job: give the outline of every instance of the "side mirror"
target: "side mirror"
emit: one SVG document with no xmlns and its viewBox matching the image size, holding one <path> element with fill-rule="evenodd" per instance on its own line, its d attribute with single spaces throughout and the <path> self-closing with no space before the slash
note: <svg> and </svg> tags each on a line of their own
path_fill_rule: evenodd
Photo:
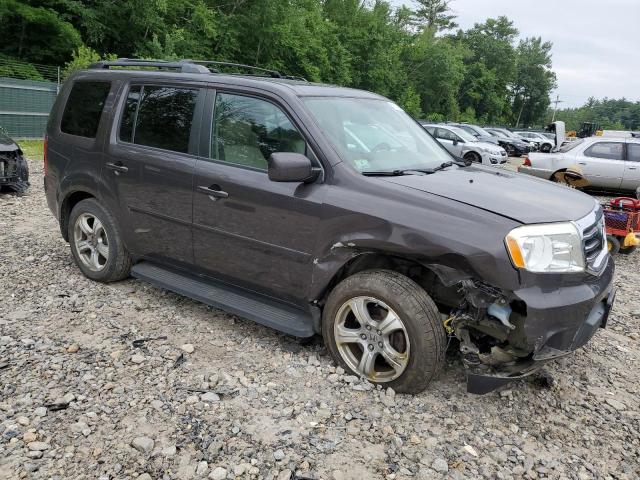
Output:
<svg viewBox="0 0 640 480">
<path fill-rule="evenodd" d="M 314 168 L 310 159 L 303 154 L 288 152 L 273 152 L 267 160 L 268 166 L 268 176 L 271 181 L 280 182 L 310 182 L 315 180 L 319 173 L 320 169 Z"/>
<path fill-rule="evenodd" d="M 457 139 L 454 139 L 453 142 L 453 146 L 457 146 L 459 142 Z"/>
</svg>

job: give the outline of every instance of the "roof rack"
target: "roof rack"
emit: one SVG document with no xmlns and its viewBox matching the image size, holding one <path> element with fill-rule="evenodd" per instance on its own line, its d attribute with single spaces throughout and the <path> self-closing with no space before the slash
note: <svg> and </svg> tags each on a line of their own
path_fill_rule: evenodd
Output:
<svg viewBox="0 0 640 480">
<path fill-rule="evenodd" d="M 90 65 L 90 69 L 108 69 L 112 67 L 154 67 L 160 69 L 180 70 L 183 73 L 211 73 L 209 69 L 202 65 L 199 65 L 187 60 L 175 61 L 153 60 L 146 60 L 122 58 L 119 58 L 113 61 L 100 61 Z"/>
<path fill-rule="evenodd" d="M 243 64 L 234 63 L 228 62 L 214 61 L 204 60 L 182 60 L 185 62 L 189 62 L 193 64 L 208 66 L 208 65 L 224 67 L 229 67 L 249 70 L 251 71 L 262 72 L 267 74 L 273 78 L 284 78 L 282 74 L 275 70 L 271 70 L 259 67 Z M 217 73 L 221 73 L 219 70 L 215 69 L 214 72 Z"/>
<path fill-rule="evenodd" d="M 178 70 L 183 73 L 200 73 L 204 74 L 217 73 L 222 73 L 219 69 L 210 67 L 228 67 L 238 69 L 242 69 L 258 73 L 250 73 L 247 75 L 256 76 L 268 76 L 272 78 L 277 78 L 306 81 L 308 81 L 302 77 L 283 75 L 277 71 L 249 65 L 236 63 L 216 61 L 183 59 L 178 61 L 154 60 L 133 59 L 125 58 L 119 58 L 112 61 L 100 61 L 88 66 L 92 69 L 108 69 L 112 67 L 147 67 L 171 70 Z"/>
</svg>

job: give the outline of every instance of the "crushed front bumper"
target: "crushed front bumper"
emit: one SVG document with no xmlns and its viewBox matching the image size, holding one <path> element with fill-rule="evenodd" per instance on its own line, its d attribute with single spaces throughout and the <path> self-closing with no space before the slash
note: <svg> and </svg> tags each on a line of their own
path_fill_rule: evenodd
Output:
<svg viewBox="0 0 640 480">
<path fill-rule="evenodd" d="M 615 299 L 616 291 L 612 284 L 614 267 L 611 261 L 604 271 L 590 283 L 555 288 L 553 291 L 537 287 L 525 289 L 514 293 L 527 304 L 527 314 L 524 320 L 524 336 L 532 348 L 532 353 L 528 357 L 500 365 L 467 365 L 467 389 L 468 393 L 483 394 L 488 393 L 509 382 L 533 374 L 546 363 L 569 354 L 582 347 L 592 338 L 599 328 L 605 328 Z"/>
<path fill-rule="evenodd" d="M 0 187 L 7 187 L 21 193 L 29 187 L 28 178 L 28 167 L 24 158 L 17 152 L 0 152 Z"/>
</svg>

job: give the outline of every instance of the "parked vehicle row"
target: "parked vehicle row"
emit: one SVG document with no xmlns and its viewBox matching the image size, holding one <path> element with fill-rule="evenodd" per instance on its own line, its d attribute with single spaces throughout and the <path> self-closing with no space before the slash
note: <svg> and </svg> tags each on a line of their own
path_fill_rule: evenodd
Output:
<svg viewBox="0 0 640 480">
<path fill-rule="evenodd" d="M 301 338 L 321 334 L 334 360 L 351 373 L 402 392 L 421 392 L 441 369 L 449 341 L 459 345 L 468 374 L 468 391 L 484 394 L 513 379 L 533 373 L 541 365 L 584 346 L 607 321 L 616 292 L 612 284 L 614 267 L 606 248 L 602 209 L 592 198 L 580 192 L 504 170 L 465 162 L 454 157 L 396 104 L 374 93 L 287 79 L 272 71 L 268 77 L 214 74 L 205 66 L 215 62 L 168 62 L 124 60 L 101 62 L 71 75 L 62 88 L 49 118 L 45 156 L 45 193 L 78 268 L 90 279 L 106 282 L 135 277 Z"/>
<path fill-rule="evenodd" d="M 421 123 L 424 128 L 432 135 L 454 156 L 462 158 L 473 163 L 480 163 L 488 165 L 500 165 L 507 162 L 507 153 L 503 148 L 496 144 L 482 141 L 460 128 L 452 125 L 446 125 Z"/>
</svg>

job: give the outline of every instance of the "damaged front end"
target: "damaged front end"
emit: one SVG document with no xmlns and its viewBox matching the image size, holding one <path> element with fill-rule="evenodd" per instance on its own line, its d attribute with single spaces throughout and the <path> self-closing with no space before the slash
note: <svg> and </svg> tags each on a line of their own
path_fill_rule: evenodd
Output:
<svg viewBox="0 0 640 480">
<path fill-rule="evenodd" d="M 459 340 L 460 348 L 467 374 L 467 389 L 469 393 L 485 394 L 513 380 L 525 377 L 535 372 L 546 362 L 565 356 L 586 344 L 599 328 L 604 328 L 615 297 L 615 290 L 611 288 L 609 279 L 588 285 L 573 285 L 560 290 L 551 298 L 539 288 L 510 292 L 503 291 L 478 280 L 462 280 L 457 287 L 464 300 L 443 323 L 447 332 Z M 612 276 L 612 267 L 603 275 Z"/>
<path fill-rule="evenodd" d="M 20 149 L 16 148 L 15 150 L 4 151 L 0 151 L 0 189 L 6 188 L 14 191 L 19 194 L 24 193 L 29 186 L 28 164 Z"/>
</svg>

